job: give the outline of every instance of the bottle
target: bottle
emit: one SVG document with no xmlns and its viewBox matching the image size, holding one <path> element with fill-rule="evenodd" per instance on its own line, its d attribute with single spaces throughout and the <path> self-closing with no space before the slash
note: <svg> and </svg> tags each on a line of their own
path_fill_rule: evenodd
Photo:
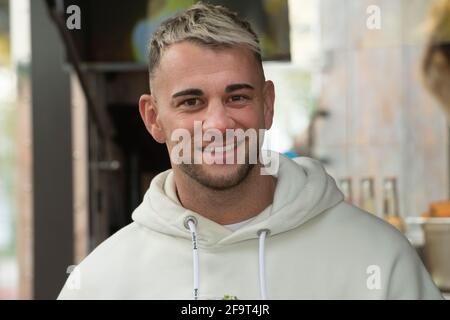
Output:
<svg viewBox="0 0 450 320">
<path fill-rule="evenodd" d="M 352 186 L 351 179 L 349 178 L 343 178 L 339 180 L 339 185 L 340 189 L 344 195 L 345 201 L 349 203 L 353 203 L 352 190 Z"/>
<path fill-rule="evenodd" d="M 383 218 L 388 222 L 397 228 L 399 231 L 404 232 L 405 230 L 405 225 L 403 220 L 399 213 L 398 200 L 396 181 L 396 178 L 385 178 L 383 184 Z"/>
<path fill-rule="evenodd" d="M 374 182 L 373 178 L 364 178 L 361 180 L 360 187 L 360 207 L 364 210 L 375 215 L 377 215 L 377 213 L 375 203 L 375 197 Z"/>
</svg>

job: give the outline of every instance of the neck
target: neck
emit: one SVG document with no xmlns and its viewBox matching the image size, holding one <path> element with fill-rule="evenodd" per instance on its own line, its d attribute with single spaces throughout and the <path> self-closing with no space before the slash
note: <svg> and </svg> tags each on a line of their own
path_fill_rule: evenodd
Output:
<svg viewBox="0 0 450 320">
<path fill-rule="evenodd" d="M 251 170 L 246 178 L 237 186 L 224 190 L 215 190 L 202 185 L 187 175 L 182 171 L 174 167 L 174 178 L 178 196 L 180 201 L 185 208 L 193 211 L 217 223 L 224 225 L 237 223 L 251 218 L 257 215 L 272 203 L 276 185 L 276 180 L 273 176 L 260 174 L 260 165 L 255 165 Z"/>
</svg>

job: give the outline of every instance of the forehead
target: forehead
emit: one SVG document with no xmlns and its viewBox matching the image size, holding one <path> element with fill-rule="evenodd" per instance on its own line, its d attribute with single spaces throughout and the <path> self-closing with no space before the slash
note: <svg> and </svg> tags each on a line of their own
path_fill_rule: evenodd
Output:
<svg viewBox="0 0 450 320">
<path fill-rule="evenodd" d="M 155 71 L 153 82 L 155 89 L 174 91 L 193 87 L 204 88 L 211 87 L 224 88 L 231 83 L 249 83 L 256 87 L 261 80 L 261 74 L 259 65 L 252 51 L 246 48 L 239 47 L 221 48 L 212 48 L 186 41 L 170 45 L 163 53 L 158 67 Z"/>
</svg>

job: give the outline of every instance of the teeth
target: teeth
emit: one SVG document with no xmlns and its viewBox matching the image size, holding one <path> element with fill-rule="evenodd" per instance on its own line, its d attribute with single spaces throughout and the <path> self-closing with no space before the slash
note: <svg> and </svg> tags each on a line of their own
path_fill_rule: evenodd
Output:
<svg viewBox="0 0 450 320">
<path fill-rule="evenodd" d="M 223 147 L 215 147 L 214 150 L 215 152 L 220 153 L 231 151 L 235 146 L 235 144 L 231 144 L 227 145 Z"/>
</svg>

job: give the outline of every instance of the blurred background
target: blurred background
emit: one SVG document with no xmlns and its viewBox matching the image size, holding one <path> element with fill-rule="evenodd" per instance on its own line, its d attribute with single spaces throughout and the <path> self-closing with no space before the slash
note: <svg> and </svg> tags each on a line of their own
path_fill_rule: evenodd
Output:
<svg viewBox="0 0 450 320">
<path fill-rule="evenodd" d="M 170 166 L 165 146 L 157 144 L 146 131 L 138 112 L 138 96 L 148 92 L 146 50 L 148 38 L 164 19 L 196 2 L 185 0 L 66 0 L 0 0 L 0 299 L 55 299 L 71 268 L 106 238 L 130 222 L 133 209 L 138 205 L 152 178 Z M 292 156 L 310 156 L 322 161 L 350 202 L 390 222 L 409 238 L 443 293 L 450 292 L 449 118 L 450 102 L 450 0 L 224 0 L 208 2 L 226 5 L 251 21 L 261 39 L 266 77 L 275 81 L 276 91 L 275 121 L 266 141 L 266 147 Z"/>
</svg>

